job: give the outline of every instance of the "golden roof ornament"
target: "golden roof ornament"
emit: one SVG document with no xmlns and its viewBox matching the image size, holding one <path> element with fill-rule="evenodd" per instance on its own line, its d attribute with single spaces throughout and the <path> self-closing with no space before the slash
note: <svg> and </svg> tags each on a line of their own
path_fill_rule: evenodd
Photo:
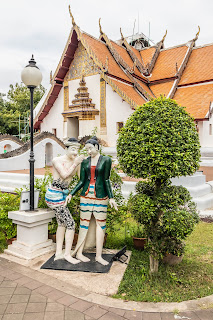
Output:
<svg viewBox="0 0 213 320">
<path fill-rule="evenodd" d="M 73 26 L 77 25 L 76 24 L 74 18 L 74 16 L 72 14 L 71 9 L 69 4 L 69 8 L 70 18 L 71 16 Z"/>
<path fill-rule="evenodd" d="M 124 40 L 124 36 L 123 35 L 121 27 L 120 29 L 121 39 Z"/>
<path fill-rule="evenodd" d="M 200 31 L 200 26 L 198 26 L 198 32 L 196 34 L 195 38 L 192 40 L 196 41 L 198 38 Z"/>
<path fill-rule="evenodd" d="M 103 33 L 100 21 L 101 21 L 101 18 L 99 18 L 99 26 L 100 34 L 104 34 Z"/>
<path fill-rule="evenodd" d="M 165 34 L 162 39 L 161 41 L 164 42 L 165 39 L 167 34 L 167 29 L 165 33 Z"/>
</svg>

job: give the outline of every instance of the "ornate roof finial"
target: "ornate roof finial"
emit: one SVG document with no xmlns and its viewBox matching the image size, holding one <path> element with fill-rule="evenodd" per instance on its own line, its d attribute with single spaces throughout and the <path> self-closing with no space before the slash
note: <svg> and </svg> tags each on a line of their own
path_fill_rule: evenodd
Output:
<svg viewBox="0 0 213 320">
<path fill-rule="evenodd" d="M 72 19 L 72 23 L 74 27 L 76 24 L 74 18 L 74 16 L 72 14 L 71 9 L 69 4 L 69 10 L 70 16 Z"/>
<path fill-rule="evenodd" d="M 124 40 L 124 35 L 123 37 L 122 29 L 120 27 L 120 32 L 122 40 Z"/>
<path fill-rule="evenodd" d="M 165 39 L 167 34 L 167 29 L 165 33 L 165 34 L 162 39 L 161 41 L 164 42 Z"/>
<path fill-rule="evenodd" d="M 101 18 L 99 18 L 99 26 L 100 34 L 103 34 L 102 28 L 100 22 Z"/>
<path fill-rule="evenodd" d="M 52 77 L 53 79 L 52 75 L 52 71 L 50 71 L 50 85 L 52 82 Z"/>
<path fill-rule="evenodd" d="M 200 26 L 198 26 L 198 32 L 196 34 L 195 38 L 192 40 L 196 41 L 198 38 L 200 31 Z"/>
</svg>

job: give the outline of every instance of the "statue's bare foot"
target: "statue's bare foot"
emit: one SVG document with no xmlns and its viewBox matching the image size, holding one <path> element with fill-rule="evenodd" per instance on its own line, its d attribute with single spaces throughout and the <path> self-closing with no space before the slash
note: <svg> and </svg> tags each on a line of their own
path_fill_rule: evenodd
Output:
<svg viewBox="0 0 213 320">
<path fill-rule="evenodd" d="M 82 254 L 77 254 L 76 257 L 77 259 L 83 262 L 88 262 L 91 260 Z"/>
<path fill-rule="evenodd" d="M 77 264 L 81 262 L 80 260 L 74 258 L 69 255 L 65 255 L 64 253 L 64 259 L 72 264 Z"/>
<path fill-rule="evenodd" d="M 62 259 L 64 259 L 64 257 L 63 253 L 58 253 L 60 254 L 55 254 L 54 261 Z"/>
<path fill-rule="evenodd" d="M 96 257 L 95 260 L 101 264 L 104 265 L 108 265 L 109 263 L 109 262 L 105 260 L 101 257 Z"/>
</svg>

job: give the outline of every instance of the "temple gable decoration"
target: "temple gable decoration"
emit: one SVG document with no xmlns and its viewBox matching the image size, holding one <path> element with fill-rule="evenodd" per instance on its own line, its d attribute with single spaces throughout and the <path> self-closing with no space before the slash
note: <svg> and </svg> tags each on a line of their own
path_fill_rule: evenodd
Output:
<svg viewBox="0 0 213 320">
<path fill-rule="evenodd" d="M 76 117 L 80 119 L 78 120 L 93 120 L 95 119 L 95 115 L 99 115 L 99 110 L 95 108 L 95 104 L 91 102 L 93 100 L 89 97 L 88 88 L 85 81 L 84 75 L 83 74 L 79 83 L 80 87 L 76 90 L 79 92 L 75 95 L 75 99 L 73 100 L 71 105 L 69 105 L 69 110 L 62 113 L 64 117 Z"/>
</svg>

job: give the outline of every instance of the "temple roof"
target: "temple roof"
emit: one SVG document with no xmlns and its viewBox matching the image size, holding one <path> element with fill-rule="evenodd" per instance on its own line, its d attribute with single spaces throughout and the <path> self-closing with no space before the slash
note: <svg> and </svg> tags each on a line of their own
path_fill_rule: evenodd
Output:
<svg viewBox="0 0 213 320">
<path fill-rule="evenodd" d="M 167 34 L 154 46 L 138 50 L 127 43 L 121 31 L 122 38 L 119 44 L 109 39 L 103 31 L 99 20 L 100 34 L 100 38 L 98 39 L 82 31 L 76 24 L 72 15 L 73 25 L 67 43 L 63 52 L 57 68 L 52 78 L 51 87 L 42 102 L 36 110 L 34 125 L 35 129 L 39 128 L 40 124 L 48 113 L 57 98 L 69 69 L 74 58 L 75 52 L 80 42 L 97 67 L 101 76 L 121 97 L 124 100 L 134 109 L 152 99 L 161 95 L 175 99 L 180 104 L 196 119 L 206 119 L 208 116 L 209 105 L 213 98 L 212 84 L 207 83 L 212 80 L 213 68 L 213 44 L 196 48 L 195 43 L 199 34 L 199 30 L 194 39 L 185 44 L 170 48 L 164 49 L 164 40 Z M 196 84 L 196 88 L 192 86 Z"/>
</svg>

